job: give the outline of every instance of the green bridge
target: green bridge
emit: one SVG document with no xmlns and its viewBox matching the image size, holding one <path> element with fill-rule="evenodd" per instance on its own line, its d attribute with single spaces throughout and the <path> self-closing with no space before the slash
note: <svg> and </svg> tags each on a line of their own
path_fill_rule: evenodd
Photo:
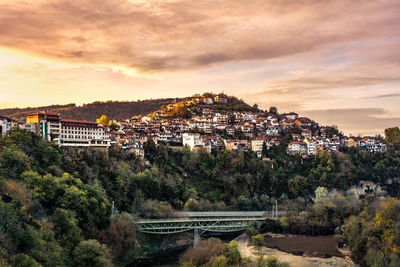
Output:
<svg viewBox="0 0 400 267">
<path fill-rule="evenodd" d="M 160 234 L 162 235 L 179 233 L 194 230 L 195 232 L 195 240 L 205 232 L 226 233 L 236 232 L 246 230 L 253 222 L 262 222 L 268 219 L 276 219 L 280 216 L 284 216 L 287 213 L 281 212 L 270 212 L 262 211 L 238 212 L 235 211 L 231 212 L 187 212 L 181 213 L 181 217 L 164 219 L 142 219 L 137 222 L 139 231 L 150 234 Z"/>
</svg>

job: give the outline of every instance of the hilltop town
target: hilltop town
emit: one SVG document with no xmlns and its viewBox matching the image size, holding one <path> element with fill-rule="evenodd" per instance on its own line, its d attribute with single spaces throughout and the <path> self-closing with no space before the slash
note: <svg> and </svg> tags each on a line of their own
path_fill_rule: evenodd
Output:
<svg viewBox="0 0 400 267">
<path fill-rule="evenodd" d="M 159 109 L 145 116 L 137 116 L 124 120 L 110 120 L 104 115 L 96 122 L 80 120 L 62 119 L 59 114 L 46 111 L 34 112 L 26 116 L 26 121 L 16 121 L 4 116 L 0 116 L 0 129 L 2 134 L 12 131 L 12 127 L 19 127 L 43 136 L 45 140 L 64 146 L 108 148 L 114 146 L 133 151 L 140 156 L 144 156 L 144 145 L 151 139 L 155 144 L 164 143 L 177 149 L 187 146 L 192 150 L 203 149 L 210 151 L 223 148 L 234 151 L 252 150 L 261 158 L 267 156 L 273 147 L 284 149 L 288 154 L 306 157 L 314 155 L 321 151 L 331 152 L 336 151 L 343 147 L 359 147 L 373 153 L 386 153 L 386 146 L 382 138 L 366 136 L 362 137 L 346 136 L 333 126 L 322 126 L 309 118 L 300 116 L 294 112 L 280 114 L 275 107 L 271 107 L 267 110 L 260 110 L 257 105 L 251 106 L 234 97 L 223 94 L 204 93 L 165 105 Z"/>
</svg>

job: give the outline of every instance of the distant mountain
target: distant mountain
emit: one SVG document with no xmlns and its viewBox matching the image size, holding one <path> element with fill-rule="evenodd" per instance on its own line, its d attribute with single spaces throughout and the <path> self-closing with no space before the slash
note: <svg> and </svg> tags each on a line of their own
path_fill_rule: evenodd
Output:
<svg viewBox="0 0 400 267">
<path fill-rule="evenodd" d="M 103 114 L 107 115 L 111 119 L 123 120 L 124 119 L 130 118 L 135 115 L 145 115 L 159 109 L 162 106 L 181 101 L 184 98 L 167 98 L 163 99 L 154 99 L 131 102 L 110 101 L 104 102 L 95 102 L 78 106 L 75 104 L 59 105 L 55 105 L 38 107 L 18 108 L 0 109 L 0 115 L 6 116 L 18 120 L 25 120 L 26 115 L 35 111 L 47 110 L 48 112 L 60 113 L 61 118 L 70 119 L 76 119 L 94 121 Z"/>
<path fill-rule="evenodd" d="M 218 95 L 210 93 L 205 93 L 202 95 L 197 95 L 190 97 L 178 98 L 151 99 L 147 100 L 126 102 L 117 101 L 95 102 L 78 106 L 76 104 L 54 105 L 38 107 L 18 108 L 0 109 L 0 115 L 6 116 L 18 120 L 24 120 L 27 114 L 37 111 L 47 111 L 60 114 L 61 118 L 70 119 L 74 119 L 94 121 L 102 115 L 105 114 L 111 119 L 122 120 L 130 118 L 136 115 L 145 115 L 159 113 L 166 106 L 175 106 L 181 103 L 195 103 L 194 99 L 201 102 L 198 104 L 202 104 L 204 99 L 213 99 Z M 209 105 L 210 108 L 223 111 L 256 111 L 258 109 L 247 104 L 243 101 L 233 96 L 223 96 L 227 98 L 227 103 L 221 103 L 215 102 Z"/>
</svg>

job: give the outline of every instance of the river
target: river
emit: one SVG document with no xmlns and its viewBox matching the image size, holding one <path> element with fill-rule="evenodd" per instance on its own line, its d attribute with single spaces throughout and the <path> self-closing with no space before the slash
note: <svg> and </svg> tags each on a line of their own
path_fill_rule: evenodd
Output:
<svg viewBox="0 0 400 267">
<path fill-rule="evenodd" d="M 308 266 L 351 267 L 357 266 L 343 251 L 338 249 L 335 236 L 319 236 L 315 237 L 309 236 L 305 236 L 285 235 L 268 233 L 264 234 L 265 242 L 268 247 L 263 247 L 259 252 L 264 255 L 271 255 L 278 258 L 280 261 L 289 263 L 292 266 L 304 267 Z M 172 267 L 179 266 L 179 256 L 193 244 L 187 244 L 179 247 L 175 247 L 165 251 L 152 255 L 147 258 L 141 259 L 129 265 L 130 267 L 137 266 L 143 266 L 147 267 L 154 266 Z M 251 245 L 251 241 L 246 233 L 238 233 L 231 235 L 207 235 L 202 238 L 217 237 L 225 241 L 229 241 L 235 239 L 238 243 L 242 257 L 248 257 L 254 261 L 260 255 L 256 249 Z"/>
<path fill-rule="evenodd" d="M 170 267 L 174 266 L 179 266 L 179 258 L 182 253 L 187 249 L 193 245 L 192 243 L 184 245 L 179 247 L 175 247 L 165 251 L 151 255 L 147 258 L 140 259 L 127 266 L 132 267 L 140 266 L 146 267 L 157 266 Z M 241 235 L 243 231 L 231 234 L 204 234 L 203 238 L 207 238 L 216 237 L 224 241 L 230 241 Z"/>
</svg>

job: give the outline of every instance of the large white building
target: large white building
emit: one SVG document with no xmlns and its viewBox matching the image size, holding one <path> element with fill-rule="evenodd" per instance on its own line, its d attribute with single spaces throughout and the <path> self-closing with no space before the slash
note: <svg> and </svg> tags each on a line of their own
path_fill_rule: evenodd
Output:
<svg viewBox="0 0 400 267">
<path fill-rule="evenodd" d="M 61 132 L 59 140 L 60 147 L 61 146 L 101 147 L 107 148 L 110 147 L 110 139 L 109 134 L 106 133 L 104 128 L 95 122 L 86 121 L 78 120 L 73 120 L 61 119 L 60 122 L 61 128 Z"/>
<path fill-rule="evenodd" d="M 35 112 L 35 113 L 28 115 L 26 119 L 25 129 L 33 132 L 44 137 L 43 138 L 49 142 L 53 142 L 61 146 L 86 147 L 93 147 L 106 148 L 110 147 L 110 138 L 103 127 L 94 122 L 81 120 L 60 119 L 60 115 L 47 112 Z"/>
</svg>

